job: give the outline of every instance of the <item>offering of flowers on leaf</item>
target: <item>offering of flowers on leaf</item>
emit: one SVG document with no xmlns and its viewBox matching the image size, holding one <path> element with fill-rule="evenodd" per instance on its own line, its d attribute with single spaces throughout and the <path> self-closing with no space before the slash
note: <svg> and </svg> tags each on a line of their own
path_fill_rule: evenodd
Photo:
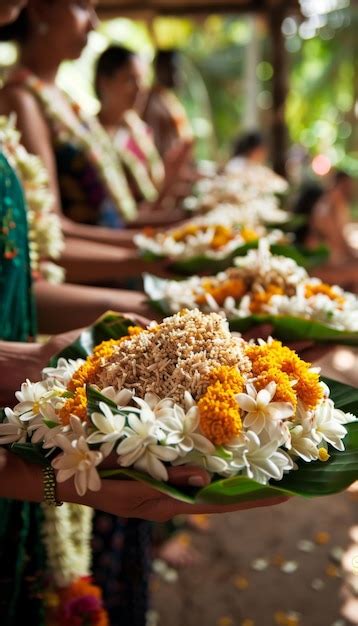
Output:
<svg viewBox="0 0 358 626">
<path fill-rule="evenodd" d="M 280 201 L 276 194 L 285 194 L 288 189 L 288 183 L 282 178 L 265 166 L 247 163 L 241 159 L 234 159 L 227 164 L 225 171 L 215 176 L 199 180 L 195 187 L 196 195 L 188 197 L 185 201 L 185 207 L 192 211 L 203 213 L 214 211 L 220 207 L 224 208 L 231 207 L 230 212 L 235 219 L 239 221 L 240 214 L 249 215 L 250 223 L 283 223 L 291 217 L 288 212 L 280 208 Z"/>
<path fill-rule="evenodd" d="M 178 228 L 155 234 L 151 228 L 135 236 L 134 241 L 143 254 L 148 253 L 157 257 L 166 257 L 172 260 L 186 260 L 200 256 L 218 260 L 228 256 L 243 246 L 256 243 L 260 237 L 266 236 L 270 243 L 274 243 L 283 239 L 283 233 L 279 230 L 268 232 L 263 226 L 259 226 L 254 229 L 243 226 L 230 226 L 219 223 L 208 223 L 204 220 L 192 221 Z"/>
<path fill-rule="evenodd" d="M 282 177 L 277 174 L 270 168 L 262 164 L 254 163 L 239 157 L 237 157 L 230 160 L 225 167 L 224 173 L 229 177 L 234 178 L 242 184 L 248 187 L 256 189 L 256 194 L 285 194 L 289 188 L 288 182 Z"/>
<path fill-rule="evenodd" d="M 174 313 L 185 307 L 189 309 L 199 308 L 205 312 L 215 311 L 224 313 L 229 319 L 232 329 L 241 330 L 248 328 L 250 319 L 253 324 L 265 321 L 273 322 L 275 330 L 282 333 L 284 339 L 307 338 L 308 331 L 310 338 L 320 340 L 332 340 L 358 344 L 358 299 L 354 294 L 343 291 L 340 287 L 328 285 L 316 278 L 310 277 L 304 268 L 299 266 L 293 259 L 272 254 L 265 240 L 261 240 L 258 250 L 250 250 L 245 256 L 234 259 L 235 266 L 212 277 L 204 277 L 194 276 L 186 280 L 180 281 L 159 279 L 147 274 L 144 281 L 145 290 L 151 301 L 159 306 L 164 313 Z M 309 328 L 306 321 L 315 323 Z M 290 318 L 294 318 L 291 324 L 287 325 Z"/>
<path fill-rule="evenodd" d="M 109 475 L 122 473 L 148 482 L 160 490 L 193 502 L 195 494 L 182 493 L 167 485 L 169 465 L 195 464 L 206 468 L 213 477 L 213 483 L 196 494 L 196 498 L 225 502 L 229 492 L 231 500 L 249 499 L 254 492 L 264 497 L 281 490 L 292 493 L 317 494 L 337 491 L 353 481 L 358 469 L 357 446 L 357 419 L 353 414 L 340 410 L 329 396 L 329 388 L 320 380 L 318 371 L 278 341 L 249 343 L 230 333 L 227 321 L 219 314 L 185 310 L 159 324 L 151 323 L 147 329 L 121 324 L 121 337 L 97 344 L 86 360 L 59 359 L 56 366 L 43 370 L 43 380 L 36 383 L 26 381 L 16 395 L 18 403 L 13 409 L 5 409 L 5 420 L 0 426 L 0 444 L 10 445 L 15 452 L 24 449 L 17 443 L 41 444 L 57 473 L 58 482 L 74 479 L 78 494 L 101 488 L 100 465 L 103 459 L 112 454 L 114 469 Z M 296 477 L 291 488 L 289 478 Z M 312 472 L 304 469 L 311 464 Z"/>
</svg>

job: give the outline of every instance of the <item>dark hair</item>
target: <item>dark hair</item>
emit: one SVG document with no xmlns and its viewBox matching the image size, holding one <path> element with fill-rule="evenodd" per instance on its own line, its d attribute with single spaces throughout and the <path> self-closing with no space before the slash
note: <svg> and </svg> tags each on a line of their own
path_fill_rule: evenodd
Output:
<svg viewBox="0 0 358 626">
<path fill-rule="evenodd" d="M 265 145 L 265 138 L 260 132 L 256 131 L 252 131 L 242 135 L 237 138 L 234 143 L 233 150 L 233 156 L 245 156 L 257 148 Z"/>
<path fill-rule="evenodd" d="M 5 25 L 0 27 L 0 41 L 12 41 L 21 42 L 25 40 L 28 34 L 29 26 L 27 9 L 25 7 L 21 12 L 16 20 L 10 24 Z"/>
<path fill-rule="evenodd" d="M 127 64 L 130 60 L 136 56 L 134 51 L 133 51 L 121 46 L 113 45 L 106 49 L 99 57 L 96 63 L 94 85 L 96 94 L 99 98 L 100 93 L 99 86 L 100 78 L 105 77 L 109 78 L 115 75 L 115 73 Z"/>
<path fill-rule="evenodd" d="M 306 182 L 298 194 L 292 208 L 294 214 L 301 215 L 306 218 L 305 223 L 301 225 L 297 228 L 295 233 L 296 237 L 296 242 L 299 244 L 304 244 L 309 232 L 309 219 L 318 200 L 322 197 L 324 190 L 322 186 L 315 182 Z"/>
<path fill-rule="evenodd" d="M 160 68 L 164 66 L 167 67 L 174 66 L 178 61 L 179 57 L 179 53 L 177 49 L 166 49 L 164 50 L 158 49 L 155 56 L 154 63 L 155 69 Z"/>
</svg>

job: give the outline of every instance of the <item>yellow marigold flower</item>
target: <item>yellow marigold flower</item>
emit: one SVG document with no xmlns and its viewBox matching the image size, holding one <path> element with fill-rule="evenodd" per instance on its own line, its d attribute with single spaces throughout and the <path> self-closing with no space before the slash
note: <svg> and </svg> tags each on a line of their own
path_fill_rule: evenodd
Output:
<svg viewBox="0 0 358 626">
<path fill-rule="evenodd" d="M 258 239 L 258 235 L 256 231 L 253 229 L 244 226 L 241 231 L 241 235 L 245 242 L 249 243 Z"/>
<path fill-rule="evenodd" d="M 223 305 L 227 297 L 233 297 L 235 301 L 236 301 L 243 297 L 247 290 L 245 282 L 240 278 L 229 278 L 221 282 L 214 280 L 207 279 L 203 280 L 202 285 L 206 293 L 210 293 L 219 305 L 219 306 Z M 205 295 L 203 294 L 197 296 L 196 301 L 199 304 L 204 304 L 206 301 Z"/>
<path fill-rule="evenodd" d="M 251 298 L 250 307 L 250 311 L 253 313 L 258 313 L 262 312 L 263 308 L 271 299 L 273 295 L 283 295 L 284 291 L 282 287 L 274 284 L 269 284 L 265 291 L 259 291 L 252 294 Z"/>
<path fill-rule="evenodd" d="M 325 283 L 318 284 L 307 284 L 305 288 L 305 297 L 308 298 L 318 294 L 322 294 L 328 296 L 332 300 L 337 302 L 342 305 L 345 301 L 344 297 L 339 294 L 335 292 L 334 288 L 330 285 Z"/>
<path fill-rule="evenodd" d="M 276 391 L 272 401 L 279 402 L 286 402 L 291 403 L 295 410 L 297 403 L 297 397 L 293 387 L 290 385 L 290 377 L 284 372 L 277 368 L 270 368 L 269 370 L 261 373 L 255 382 L 255 388 L 259 390 L 263 389 L 272 381 L 276 383 Z"/>
<path fill-rule="evenodd" d="M 212 249 L 217 250 L 224 246 L 233 239 L 233 233 L 231 229 L 227 227 L 220 225 L 215 226 L 215 231 L 213 239 L 211 245 Z"/>
<path fill-rule="evenodd" d="M 198 225 L 194 224 L 188 224 L 184 226 L 184 227 L 173 232 L 172 235 L 175 241 L 179 242 L 185 240 L 188 236 L 193 235 L 195 235 L 198 231 L 200 227 Z"/>
<path fill-rule="evenodd" d="M 62 408 L 59 413 L 59 418 L 61 423 L 65 425 L 69 424 L 70 416 L 75 415 L 82 421 L 86 421 L 87 417 L 87 402 L 86 391 L 85 387 L 81 387 L 76 390 L 74 397 L 68 399 L 65 404 Z"/>
<path fill-rule="evenodd" d="M 306 409 L 315 409 L 323 395 L 323 390 L 319 382 L 319 374 L 309 371 L 311 364 L 301 360 L 295 352 L 278 341 L 271 342 L 260 346 L 247 346 L 246 353 L 252 363 L 252 370 L 254 375 L 258 376 L 272 369 L 281 371 L 287 374 L 291 380 L 298 380 L 294 387 L 294 391 L 297 396 L 303 403 Z"/>
<path fill-rule="evenodd" d="M 89 357 L 85 362 L 73 375 L 70 381 L 67 386 L 70 391 L 75 391 L 80 388 L 89 383 L 94 382 L 95 377 L 97 373 L 99 364 L 99 359 L 97 358 Z"/>
<path fill-rule="evenodd" d="M 141 327 L 136 325 L 137 326 L 129 326 L 128 329 L 128 333 L 130 337 L 141 334 L 142 333 L 146 331 Z"/>
<path fill-rule="evenodd" d="M 123 338 L 117 340 L 111 339 L 103 342 L 94 348 L 92 356 L 88 357 L 88 360 L 92 361 L 99 360 L 102 358 L 107 358 L 112 356 L 115 345 L 119 345 Z"/>
<path fill-rule="evenodd" d="M 233 367 L 225 366 L 220 366 L 210 371 L 208 378 L 210 385 L 220 382 L 223 387 L 227 390 L 231 390 L 235 394 L 243 392 L 244 388 L 244 381 L 242 376 L 238 369 Z"/>
<path fill-rule="evenodd" d="M 201 430 L 206 437 L 216 445 L 223 445 L 229 443 L 233 438 L 241 433 L 242 429 L 242 423 L 238 405 L 236 401 L 234 392 L 227 390 L 223 384 L 218 381 L 208 387 L 206 393 L 199 399 L 198 404 Z"/>
</svg>

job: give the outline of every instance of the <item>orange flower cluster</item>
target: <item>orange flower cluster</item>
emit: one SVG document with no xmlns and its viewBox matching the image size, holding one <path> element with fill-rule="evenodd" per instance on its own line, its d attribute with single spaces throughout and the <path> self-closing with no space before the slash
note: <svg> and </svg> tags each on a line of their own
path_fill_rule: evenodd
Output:
<svg viewBox="0 0 358 626">
<path fill-rule="evenodd" d="M 262 312 L 264 305 L 268 303 L 271 299 L 273 295 L 283 295 L 284 291 L 282 287 L 274 284 L 269 284 L 266 290 L 254 292 L 251 294 L 250 311 L 253 313 L 258 313 Z"/>
<path fill-rule="evenodd" d="M 229 278 L 221 282 L 211 279 L 204 279 L 202 285 L 206 293 L 211 294 L 220 307 L 223 305 L 227 297 L 233 297 L 236 302 L 243 297 L 247 290 L 245 282 L 240 278 Z M 206 301 L 204 293 L 196 298 L 196 302 L 200 305 L 204 304 Z"/>
<path fill-rule="evenodd" d="M 60 411 L 59 415 L 61 423 L 65 425 L 69 423 L 70 416 L 74 415 L 78 417 L 84 422 L 87 418 L 87 408 L 86 385 L 94 383 L 103 358 L 107 359 L 111 357 L 116 346 L 127 339 L 144 331 L 141 327 L 135 326 L 129 326 L 127 335 L 117 340 L 112 339 L 103 342 L 94 348 L 93 354 L 89 356 L 83 364 L 73 375 L 67 387 L 67 389 L 74 394 L 66 402 Z"/>
<path fill-rule="evenodd" d="M 311 364 L 301 360 L 295 352 L 278 341 L 274 341 L 260 346 L 248 346 L 246 350 L 246 354 L 252 362 L 252 367 L 253 375 L 258 377 L 257 384 L 264 386 L 271 380 L 275 380 L 277 387 L 274 400 L 281 400 L 284 398 L 295 406 L 297 403 L 292 401 L 292 391 L 295 396 L 302 401 L 307 410 L 315 409 L 319 402 L 323 396 L 323 390 L 320 384 L 318 374 L 310 371 Z M 291 381 L 297 381 L 292 389 L 291 385 Z M 286 374 L 284 377 L 280 376 L 280 372 Z"/>
<path fill-rule="evenodd" d="M 331 285 L 324 283 L 318 284 L 307 284 L 305 288 L 305 296 L 307 299 L 318 294 L 322 294 L 328 296 L 332 301 L 336 301 L 338 304 L 343 305 L 345 301 L 344 297 L 336 293 L 334 289 Z"/>
<path fill-rule="evenodd" d="M 200 424 L 202 432 L 210 441 L 216 445 L 223 445 L 230 442 L 233 438 L 241 433 L 242 429 L 242 424 L 239 408 L 235 398 L 236 394 L 242 392 L 244 388 L 244 384 L 242 376 L 237 369 L 225 366 L 223 366 L 210 371 L 208 378 L 210 383 L 204 395 L 199 399 L 198 404 L 200 419 Z"/>
<path fill-rule="evenodd" d="M 57 618 L 58 626 L 109 626 L 108 616 L 103 606 L 102 595 L 100 588 L 94 585 L 89 578 L 82 578 L 75 581 L 66 588 L 59 590 L 59 608 Z"/>
</svg>

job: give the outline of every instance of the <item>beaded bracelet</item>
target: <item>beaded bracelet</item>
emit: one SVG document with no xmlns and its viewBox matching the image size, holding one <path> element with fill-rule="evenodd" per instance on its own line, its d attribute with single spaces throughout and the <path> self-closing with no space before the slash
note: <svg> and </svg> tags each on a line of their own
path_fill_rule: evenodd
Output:
<svg viewBox="0 0 358 626">
<path fill-rule="evenodd" d="M 44 498 L 45 503 L 51 506 L 60 506 L 64 503 L 57 500 L 56 495 L 56 480 L 54 471 L 51 466 L 44 466 L 43 469 Z"/>
</svg>

